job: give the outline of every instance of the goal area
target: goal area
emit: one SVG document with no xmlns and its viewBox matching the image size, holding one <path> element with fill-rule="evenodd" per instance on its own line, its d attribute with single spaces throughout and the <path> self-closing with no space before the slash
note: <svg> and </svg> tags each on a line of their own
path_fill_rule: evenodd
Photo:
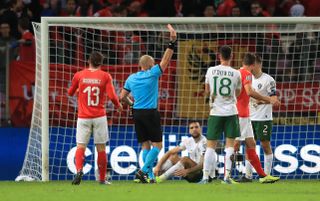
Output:
<svg viewBox="0 0 320 201">
<path fill-rule="evenodd" d="M 156 63 L 160 61 L 169 41 L 169 35 L 166 25 L 170 23 L 177 31 L 178 41 L 172 61 L 160 79 L 158 108 L 161 114 L 163 134 L 163 148 L 160 155 L 179 144 L 183 138 L 188 137 L 188 122 L 192 120 L 199 121 L 206 136 L 209 105 L 204 96 L 205 73 L 209 67 L 219 64 L 218 57 L 218 48 L 223 45 L 231 45 L 233 52 L 232 67 L 241 68 L 243 55 L 248 52 L 259 54 L 262 59 L 263 71 L 271 75 L 276 81 L 277 92 L 281 103 L 281 107 L 274 107 L 273 131 L 271 141 L 274 157 L 272 175 L 279 176 L 284 179 L 320 179 L 320 85 L 320 17 L 286 18 L 155 18 L 143 18 L 43 17 L 40 23 L 33 23 L 36 43 L 36 74 L 34 104 L 28 144 L 23 166 L 17 180 L 71 180 L 76 172 L 74 160 L 76 145 L 77 98 L 67 96 L 67 90 L 75 73 L 86 68 L 89 54 L 93 51 L 99 51 L 105 55 L 102 69 L 108 72 L 112 75 L 115 88 L 118 96 L 127 77 L 132 73 L 139 71 L 138 62 L 140 56 L 147 54 L 155 58 Z M 133 122 L 126 105 L 122 113 L 118 113 L 109 101 L 107 105 L 107 113 L 110 141 L 107 145 L 108 163 L 108 175 L 113 180 L 133 180 L 135 171 L 144 164 L 135 135 Z M 94 180 L 97 169 L 97 155 L 92 138 L 85 152 L 84 179 Z M 223 174 L 224 152 L 221 148 L 218 165 L 220 174 Z M 258 142 L 257 151 L 263 164 L 263 152 Z M 240 172 L 244 164 L 240 164 L 235 171 Z M 224 144 L 223 138 L 220 144 Z"/>
</svg>

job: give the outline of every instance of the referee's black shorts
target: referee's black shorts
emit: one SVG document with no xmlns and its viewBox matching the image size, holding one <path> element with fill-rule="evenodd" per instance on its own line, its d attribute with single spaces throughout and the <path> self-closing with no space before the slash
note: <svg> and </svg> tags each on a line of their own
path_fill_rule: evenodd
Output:
<svg viewBox="0 0 320 201">
<path fill-rule="evenodd" d="M 160 121 L 160 114 L 157 109 L 133 109 L 133 117 L 135 125 L 135 129 L 137 136 L 138 142 L 141 143 L 146 141 L 157 142 L 162 142 L 162 133 Z"/>
</svg>

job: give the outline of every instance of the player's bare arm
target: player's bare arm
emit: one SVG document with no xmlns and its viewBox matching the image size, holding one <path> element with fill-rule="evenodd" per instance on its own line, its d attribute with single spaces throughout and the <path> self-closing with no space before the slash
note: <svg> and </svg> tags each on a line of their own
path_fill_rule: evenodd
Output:
<svg viewBox="0 0 320 201">
<path fill-rule="evenodd" d="M 281 104 L 281 103 L 278 98 L 277 96 L 271 96 L 270 99 L 271 100 L 270 103 L 275 106 L 280 106 Z"/>
<path fill-rule="evenodd" d="M 126 104 L 130 106 L 134 105 L 133 104 L 133 102 L 129 97 L 130 92 L 124 89 L 122 89 L 120 95 L 120 100 L 121 102 Z"/>
<path fill-rule="evenodd" d="M 210 98 L 210 85 L 209 84 L 205 84 L 205 99 Z M 213 94 L 211 97 L 212 104 L 214 102 L 215 98 L 215 97 Z"/>
<path fill-rule="evenodd" d="M 244 87 L 246 91 L 247 95 L 260 101 L 269 102 L 271 102 L 269 103 L 276 106 L 280 105 L 280 103 L 278 99 L 266 96 L 264 96 L 255 91 L 254 90 L 251 85 L 252 84 L 246 84 Z"/>
<path fill-rule="evenodd" d="M 74 96 L 74 95 L 78 90 L 78 74 L 76 73 L 73 78 L 71 84 L 70 88 L 69 88 L 67 93 L 68 93 L 69 96 Z"/>
<path fill-rule="evenodd" d="M 171 155 L 181 152 L 183 149 L 180 147 L 178 146 L 174 148 L 165 153 L 162 158 L 161 158 L 157 164 L 154 169 L 154 174 L 157 175 L 158 175 L 159 171 L 160 171 L 161 167 L 164 163 L 164 162 L 168 160 Z"/>
<path fill-rule="evenodd" d="M 241 89 L 236 89 L 235 93 L 236 91 L 236 97 L 238 97 L 241 93 Z"/>
<path fill-rule="evenodd" d="M 277 96 L 270 96 L 270 101 L 266 101 L 258 100 L 257 103 L 258 105 L 263 104 L 271 104 L 275 106 L 280 106 L 281 104 L 281 103 Z"/>
<path fill-rule="evenodd" d="M 69 88 L 68 93 L 69 96 L 74 96 L 76 92 L 78 89 L 76 88 L 77 89 Z"/>
<path fill-rule="evenodd" d="M 168 23 L 167 27 L 170 33 L 170 41 L 169 45 L 164 54 L 160 63 L 160 66 L 163 72 L 164 72 L 167 67 L 168 66 L 174 52 L 174 47 L 177 37 L 176 32 L 173 27 L 169 24 Z"/>
<path fill-rule="evenodd" d="M 190 168 L 177 170 L 174 175 L 177 176 L 185 177 L 186 176 L 189 174 L 199 170 L 202 170 L 203 168 L 203 166 L 204 156 L 201 156 L 200 161 L 198 164 Z"/>
<path fill-rule="evenodd" d="M 206 83 L 205 86 L 205 97 L 209 97 L 210 95 L 210 85 Z"/>
<path fill-rule="evenodd" d="M 176 176 L 183 177 L 187 176 L 190 172 L 189 170 L 191 169 L 181 169 L 176 171 L 175 171 L 174 175 Z"/>
<path fill-rule="evenodd" d="M 110 75 L 110 81 L 108 82 L 106 87 L 107 91 L 107 95 L 108 97 L 117 108 L 118 112 L 121 112 L 123 109 L 123 107 L 120 101 L 119 100 L 114 88 L 113 84 L 112 83 L 112 79 Z"/>
<path fill-rule="evenodd" d="M 256 100 L 256 104 L 258 105 L 267 104 L 271 104 L 271 102 L 268 102 L 260 100 Z M 280 101 L 277 96 L 270 96 L 270 98 L 276 99 Z M 281 102 L 280 103 L 281 105 Z"/>
<path fill-rule="evenodd" d="M 241 77 L 239 77 L 239 78 L 236 89 L 235 90 L 236 97 L 237 97 L 241 94 L 242 84 Z"/>
</svg>

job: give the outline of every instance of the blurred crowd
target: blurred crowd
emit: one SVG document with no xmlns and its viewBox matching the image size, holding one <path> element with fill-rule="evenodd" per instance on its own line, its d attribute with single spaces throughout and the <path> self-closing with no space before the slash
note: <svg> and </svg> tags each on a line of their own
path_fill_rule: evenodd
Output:
<svg viewBox="0 0 320 201">
<path fill-rule="evenodd" d="M 0 14 L 3 20 L 14 19 L 14 14 L 19 18 L 26 17 L 34 21 L 39 21 L 41 16 L 89 16 L 106 17 L 110 16 L 135 17 L 182 17 L 198 16 L 211 17 L 215 16 L 219 17 L 234 16 L 304 16 L 319 16 L 320 5 L 317 0 L 2 0 L 0 6 Z M 17 28 L 12 31 L 17 31 Z"/>
</svg>

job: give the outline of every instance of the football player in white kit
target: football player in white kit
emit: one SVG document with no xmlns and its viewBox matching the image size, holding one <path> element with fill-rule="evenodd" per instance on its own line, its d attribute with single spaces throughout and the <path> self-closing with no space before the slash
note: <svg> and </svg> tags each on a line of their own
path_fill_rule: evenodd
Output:
<svg viewBox="0 0 320 201">
<path fill-rule="evenodd" d="M 273 154 L 270 142 L 272 129 L 272 122 L 273 118 L 272 113 L 272 104 L 261 101 L 251 98 L 250 101 L 250 117 L 252 124 L 254 135 L 256 140 L 260 140 L 262 148 L 264 152 L 264 172 L 269 175 L 271 174 L 273 158 Z M 262 71 L 262 62 L 260 56 L 256 55 L 255 67 L 252 71 L 253 76 L 252 83 L 252 88 L 257 92 L 262 95 L 271 97 L 276 96 L 276 84 L 274 79 L 269 75 L 263 72 Z M 246 172 L 239 181 L 242 182 L 252 182 L 252 166 L 246 160 Z"/>
<path fill-rule="evenodd" d="M 168 151 L 164 155 L 159 161 L 154 169 L 154 172 L 157 177 L 157 182 L 162 182 L 166 180 L 172 176 L 179 176 L 185 179 L 190 182 L 199 182 L 202 177 L 203 159 L 206 148 L 207 141 L 206 137 L 202 135 L 202 130 L 199 122 L 194 121 L 194 122 L 189 123 L 189 132 L 191 136 L 183 140 L 180 145 Z M 188 156 L 183 157 L 179 157 L 178 153 L 183 152 L 181 151 L 187 150 Z"/>
<path fill-rule="evenodd" d="M 224 178 L 222 183 L 230 184 L 234 183 L 230 175 L 232 164 L 231 157 L 234 153 L 234 142 L 236 137 L 239 137 L 240 133 L 238 111 L 236 106 L 237 98 L 241 91 L 241 76 L 239 71 L 231 67 L 232 55 L 232 49 L 228 46 L 223 46 L 219 48 L 219 55 L 220 65 L 208 68 L 206 75 L 205 86 L 206 95 L 210 96 L 210 111 L 208 119 L 207 140 L 208 140 L 207 147 L 204 157 L 203 173 L 203 177 L 199 184 L 208 184 L 211 176 L 211 178 L 215 177 L 215 173 L 214 169 L 216 166 L 217 157 L 216 151 L 218 140 L 220 140 L 222 133 L 225 137 L 225 161 Z"/>
</svg>

